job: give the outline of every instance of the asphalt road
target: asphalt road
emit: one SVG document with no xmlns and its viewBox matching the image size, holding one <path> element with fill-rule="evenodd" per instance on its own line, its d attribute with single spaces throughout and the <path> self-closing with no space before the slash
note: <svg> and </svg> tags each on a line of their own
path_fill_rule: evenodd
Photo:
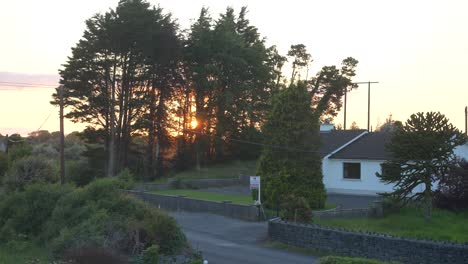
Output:
<svg viewBox="0 0 468 264">
<path fill-rule="evenodd" d="M 315 257 L 267 247 L 264 245 L 267 239 L 267 222 L 247 222 L 243 221 L 210 214 L 181 212 L 171 212 L 170 214 L 174 217 L 182 228 L 188 239 L 194 248 L 202 251 L 205 259 L 211 264 L 237 264 L 241 263 L 246 264 L 283 264 L 287 263 L 304 264 L 311 264 L 315 263 Z"/>
</svg>

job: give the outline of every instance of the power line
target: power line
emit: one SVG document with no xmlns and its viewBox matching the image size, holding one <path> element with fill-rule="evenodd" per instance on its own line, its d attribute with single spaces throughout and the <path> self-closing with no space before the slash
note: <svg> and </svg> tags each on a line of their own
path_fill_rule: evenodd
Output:
<svg viewBox="0 0 468 264">
<path fill-rule="evenodd" d="M 23 85 L 30 86 L 35 86 L 35 87 L 39 86 L 48 87 L 52 87 L 56 88 L 58 85 L 45 84 L 41 83 L 35 83 L 17 82 L 12 82 L 0 81 L 0 84 L 5 84 L 2 86 L 25 86 Z"/>
<path fill-rule="evenodd" d="M 36 131 L 39 131 L 48 120 L 57 107 L 57 104 L 48 115 L 41 125 L 40 126 Z"/>
</svg>

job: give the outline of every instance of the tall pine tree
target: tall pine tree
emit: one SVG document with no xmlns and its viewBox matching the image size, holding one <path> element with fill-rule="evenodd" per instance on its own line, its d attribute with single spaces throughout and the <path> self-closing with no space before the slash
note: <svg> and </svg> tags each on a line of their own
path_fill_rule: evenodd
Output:
<svg viewBox="0 0 468 264">
<path fill-rule="evenodd" d="M 289 88 L 281 90 L 273 99 L 272 109 L 263 128 L 265 144 L 259 163 L 258 172 L 262 180 L 262 189 L 264 200 L 268 206 L 274 206 L 291 194 L 297 197 L 304 197 L 312 208 L 324 208 L 326 198 L 321 167 L 321 158 L 318 153 L 319 147 L 319 118 L 312 113 L 310 95 L 304 82 L 299 82 L 295 84 L 291 84 Z"/>
</svg>

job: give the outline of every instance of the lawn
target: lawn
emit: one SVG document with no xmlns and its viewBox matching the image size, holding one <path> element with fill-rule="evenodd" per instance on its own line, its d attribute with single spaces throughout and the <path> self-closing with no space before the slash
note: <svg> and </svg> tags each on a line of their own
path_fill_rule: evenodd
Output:
<svg viewBox="0 0 468 264">
<path fill-rule="evenodd" d="M 254 176 L 256 171 L 256 160 L 252 161 L 234 161 L 226 163 L 216 164 L 209 166 L 200 168 L 200 170 L 193 169 L 181 172 L 175 175 L 175 178 L 184 179 L 191 179 L 214 178 L 236 178 L 242 175 Z"/>
<path fill-rule="evenodd" d="M 0 264 L 22 264 L 27 263 L 32 260 L 37 260 L 40 262 L 33 262 L 36 263 L 49 263 L 46 261 L 50 260 L 50 256 L 48 251 L 44 248 L 39 247 L 35 244 L 28 242 L 8 242 L 10 243 L 0 245 Z"/>
<path fill-rule="evenodd" d="M 230 194 L 223 194 L 219 193 L 205 192 L 190 190 L 185 190 L 181 189 L 179 190 L 175 190 L 153 191 L 157 194 L 170 195 L 184 195 L 191 198 L 204 200 L 215 201 L 219 202 L 228 200 L 235 204 L 241 204 L 252 205 L 254 202 L 251 196 L 240 195 Z"/>
<path fill-rule="evenodd" d="M 360 218 L 346 219 L 314 220 L 315 223 L 327 226 L 342 227 L 352 230 L 360 230 L 388 234 L 405 237 L 409 237 L 421 239 L 429 239 L 443 241 L 468 242 L 468 211 L 458 213 L 442 210 L 434 209 L 432 220 L 428 223 L 424 218 L 422 210 L 415 208 L 404 208 L 400 212 L 381 218 Z"/>
<path fill-rule="evenodd" d="M 153 193 L 165 195 L 183 195 L 191 198 L 211 201 L 215 201 L 220 202 L 228 200 L 233 202 L 231 203 L 237 204 L 252 205 L 254 202 L 251 196 L 231 194 L 226 194 L 210 192 L 197 191 L 193 190 L 179 189 L 173 190 L 153 191 Z M 326 203 L 324 210 L 331 209 L 336 207 L 336 205 Z M 269 210 L 274 214 L 275 210 Z"/>
</svg>

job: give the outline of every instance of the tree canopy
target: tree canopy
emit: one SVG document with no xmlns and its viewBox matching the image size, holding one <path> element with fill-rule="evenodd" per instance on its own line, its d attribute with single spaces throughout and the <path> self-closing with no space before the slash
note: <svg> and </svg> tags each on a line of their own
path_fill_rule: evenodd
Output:
<svg viewBox="0 0 468 264">
<path fill-rule="evenodd" d="M 59 91 L 63 91 L 64 102 L 69 111 L 65 116 L 75 122 L 87 123 L 88 127 L 82 134 L 90 144 L 96 144 L 87 154 L 98 157 L 108 176 L 112 175 L 129 166 L 142 166 L 147 180 L 163 175 L 168 167 L 183 169 L 192 166 L 242 157 L 252 159 L 258 158 L 263 137 L 261 129 L 272 106 L 272 97 L 288 87 L 287 81 L 283 81 L 282 70 L 288 58 L 280 54 L 275 46 L 268 47 L 256 27 L 249 21 L 247 8 L 243 7 L 239 12 L 229 7 L 214 20 L 206 7 L 202 9 L 188 31 L 181 31 L 174 18 L 160 7 L 154 7 L 144 0 L 120 0 L 116 8 L 102 14 L 97 14 L 86 21 L 86 29 L 81 39 L 72 49 L 72 53 L 60 72 L 62 86 L 54 96 L 54 105 L 59 103 Z M 325 66 L 312 78 L 308 78 L 302 83 L 309 97 L 312 114 L 319 119 L 335 117 L 341 106 L 341 101 L 344 91 L 355 88 L 351 81 L 358 61 L 347 57 L 340 66 Z M 313 61 L 304 44 L 294 44 L 288 54 L 297 73 Z M 291 79 L 291 85 L 299 85 L 300 77 Z"/>
<path fill-rule="evenodd" d="M 382 164 L 382 173 L 377 173 L 377 176 L 384 182 L 390 184 L 395 184 L 394 191 L 383 195 L 393 197 L 405 204 L 412 202 L 424 201 L 427 209 L 426 215 L 429 219 L 431 212 L 432 200 L 435 184 L 449 172 L 451 166 L 455 160 L 454 150 L 457 146 L 465 143 L 466 138 L 459 130 L 454 127 L 444 115 L 438 112 L 430 112 L 424 113 L 420 112 L 410 116 L 410 117 L 401 128 L 394 131 L 390 144 L 386 146 L 391 155 L 391 159 Z"/>
<path fill-rule="evenodd" d="M 326 196 L 322 180 L 321 159 L 318 153 L 320 143 L 318 135 L 319 131 L 319 119 L 313 113 L 309 94 L 305 83 L 299 81 L 297 85 L 293 84 L 288 88 L 281 91 L 274 97 L 271 111 L 263 128 L 265 143 L 258 167 L 258 173 L 261 177 L 263 194 L 267 205 L 272 207 L 292 194 L 297 197 L 304 197 L 311 208 L 324 208 Z"/>
</svg>

